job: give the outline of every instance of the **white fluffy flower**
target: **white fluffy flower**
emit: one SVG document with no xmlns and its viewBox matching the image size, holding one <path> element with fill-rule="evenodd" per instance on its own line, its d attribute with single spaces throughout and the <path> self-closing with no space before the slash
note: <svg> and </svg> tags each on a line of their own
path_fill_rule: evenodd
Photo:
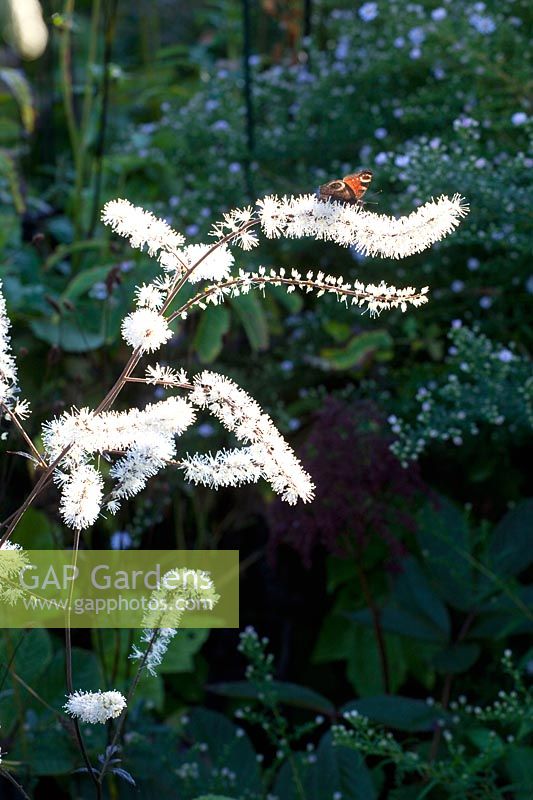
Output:
<svg viewBox="0 0 533 800">
<path fill-rule="evenodd" d="M 0 548 L 0 601 L 14 606 L 24 595 L 24 591 L 21 585 L 21 574 L 30 567 L 27 554 L 19 544 L 6 541 Z"/>
<path fill-rule="evenodd" d="M 259 216 L 264 234 L 271 238 L 283 236 L 294 238 L 309 236 L 353 247 L 366 255 L 400 258 L 422 251 L 451 233 L 468 212 L 468 207 L 461 196 L 457 194 L 450 199 L 446 195 L 430 201 L 407 216 L 396 218 L 365 210 L 360 206 L 320 200 L 313 194 L 280 198 L 270 196 L 258 201 Z"/>
<path fill-rule="evenodd" d="M 135 293 L 137 306 L 141 308 L 145 307 L 154 310 L 160 309 L 163 305 L 165 298 L 164 294 L 156 285 L 152 284 L 143 284 L 140 286 L 136 287 Z"/>
<path fill-rule="evenodd" d="M 62 493 L 60 505 L 60 512 L 63 518 L 68 525 L 78 530 L 90 527 L 96 520 L 99 514 L 102 502 L 103 490 L 103 480 L 101 474 L 93 466 L 85 464 L 80 466 L 62 482 Z"/>
<path fill-rule="evenodd" d="M 91 458 L 106 451 L 124 453 L 110 469 L 109 476 L 117 481 L 106 508 L 114 514 L 118 509 L 120 499 L 133 496 L 143 489 L 148 478 L 153 476 L 175 456 L 175 436 L 181 435 L 195 420 L 195 410 L 185 399 L 173 396 L 148 406 L 142 410 L 134 408 L 123 412 L 108 412 L 97 414 L 86 408 L 68 412 L 44 424 L 42 436 L 45 452 L 50 462 L 54 461 L 67 449 L 61 461 L 61 471 L 56 470 L 55 481 L 62 486 L 61 514 L 68 524 L 77 528 L 86 528 L 97 518 L 102 496 L 102 479 L 99 472 L 88 463 Z M 187 377 L 184 373 L 177 373 L 176 377 Z"/>
<path fill-rule="evenodd" d="M 121 330 L 124 340 L 135 349 L 141 348 L 142 352 L 152 352 L 157 350 L 172 337 L 172 333 L 165 318 L 154 310 L 147 308 L 141 308 L 125 317 L 122 323 Z"/>
<path fill-rule="evenodd" d="M 25 401 L 17 401 L 17 395 L 19 391 L 18 384 L 17 369 L 14 357 L 11 353 L 11 348 L 9 330 L 11 324 L 7 312 L 5 300 L 2 291 L 2 281 L 0 281 L 0 402 L 9 409 L 15 411 L 19 411 L 21 418 L 28 415 L 29 404 Z"/>
<path fill-rule="evenodd" d="M 147 609 L 143 617 L 143 624 L 147 626 L 143 631 L 141 641 L 149 645 L 145 650 L 134 645 L 130 658 L 139 660 L 144 658 L 144 665 L 152 675 L 156 675 L 157 668 L 161 663 L 170 643 L 180 625 L 183 614 L 190 610 L 212 611 L 221 597 L 216 593 L 209 571 L 175 568 L 165 573 L 158 584 L 157 588 L 151 593 Z"/>
<path fill-rule="evenodd" d="M 146 382 L 149 384 L 163 384 L 167 386 L 173 386 L 183 384 L 188 384 L 188 379 L 186 371 L 183 368 L 177 371 L 166 365 L 162 365 L 158 363 L 154 365 L 149 365 L 146 370 Z"/>
<path fill-rule="evenodd" d="M 210 252 L 213 246 L 205 244 L 196 244 L 190 245 L 182 250 L 180 255 L 189 268 L 193 266 L 196 262 L 201 261 L 198 265 L 188 277 L 189 282 L 196 283 L 202 280 L 207 280 L 220 281 L 229 277 L 234 261 L 233 255 L 225 243 Z"/>
<path fill-rule="evenodd" d="M 249 480 L 256 480 L 259 474 L 265 477 L 270 483 L 275 492 L 280 494 L 284 500 L 292 504 L 299 498 L 306 502 L 312 500 L 314 493 L 313 483 L 290 447 L 276 428 L 271 419 L 248 394 L 228 378 L 205 370 L 194 378 L 194 389 L 190 396 L 191 402 L 201 408 L 208 408 L 228 430 L 234 433 L 238 440 L 250 445 L 248 452 L 243 455 L 240 467 L 239 481 L 244 482 L 245 461 L 248 457 Z M 210 465 L 204 460 L 204 469 L 211 470 L 214 479 L 217 465 Z M 220 466 L 225 469 L 227 457 L 223 457 Z M 201 462 L 196 462 L 192 465 L 197 469 L 201 466 Z"/>
<path fill-rule="evenodd" d="M 174 252 L 183 245 L 185 240 L 183 236 L 172 229 L 166 222 L 140 207 L 136 207 L 126 200 L 122 199 L 116 199 L 105 204 L 102 214 L 102 220 L 106 225 L 110 225 L 115 232 L 124 237 L 129 238 L 131 247 L 142 249 L 146 243 L 149 255 L 154 256 L 160 251 Z"/>
<path fill-rule="evenodd" d="M 83 722 L 94 724 L 97 723 L 105 723 L 107 720 L 118 717 L 127 706 L 126 698 L 119 692 L 114 690 L 105 692 L 100 691 L 96 692 L 80 691 L 76 691 L 68 696 L 68 700 L 63 707 L 68 714 L 79 719 Z"/>
</svg>

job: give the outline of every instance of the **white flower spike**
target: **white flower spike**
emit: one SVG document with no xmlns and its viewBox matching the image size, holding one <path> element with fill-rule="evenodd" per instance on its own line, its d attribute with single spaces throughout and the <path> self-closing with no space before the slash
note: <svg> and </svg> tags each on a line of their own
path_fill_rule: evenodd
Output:
<svg viewBox="0 0 533 800">
<path fill-rule="evenodd" d="M 105 692 L 100 691 L 96 692 L 80 691 L 76 691 L 68 696 L 67 701 L 63 707 L 68 714 L 79 719 L 83 722 L 94 724 L 99 723 L 103 724 L 110 719 L 118 717 L 126 707 L 126 698 L 119 692 L 114 690 Z"/>
</svg>

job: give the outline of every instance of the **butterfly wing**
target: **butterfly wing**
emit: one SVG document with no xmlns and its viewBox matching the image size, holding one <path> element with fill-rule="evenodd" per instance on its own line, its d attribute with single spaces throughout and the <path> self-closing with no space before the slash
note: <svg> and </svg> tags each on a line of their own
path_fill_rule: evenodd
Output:
<svg viewBox="0 0 533 800">
<path fill-rule="evenodd" d="M 363 170 L 361 171 L 344 177 L 343 180 L 346 185 L 350 187 L 357 199 L 357 201 L 361 201 L 361 200 L 368 188 L 372 180 L 373 174 L 370 170 Z"/>
<path fill-rule="evenodd" d="M 358 199 L 352 188 L 343 180 L 333 180 L 319 187 L 319 198 L 323 200 L 329 199 L 350 204 L 356 203 Z"/>
<path fill-rule="evenodd" d="M 329 199 L 350 204 L 362 203 L 362 198 L 371 182 L 373 175 L 370 170 L 366 169 L 359 172 L 346 176 L 341 180 L 339 179 L 331 181 L 319 187 L 319 198 L 325 200 Z"/>
</svg>

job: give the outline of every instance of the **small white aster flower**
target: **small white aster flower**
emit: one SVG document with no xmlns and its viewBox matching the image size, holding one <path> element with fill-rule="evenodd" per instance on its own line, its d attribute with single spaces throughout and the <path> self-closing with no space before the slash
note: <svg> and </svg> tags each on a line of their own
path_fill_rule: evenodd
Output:
<svg viewBox="0 0 533 800">
<path fill-rule="evenodd" d="M 94 724 L 99 723 L 104 723 L 110 719 L 118 717 L 127 706 L 126 698 L 119 692 L 114 690 L 105 692 L 99 690 L 98 692 L 76 691 L 68 696 L 67 701 L 63 707 L 68 714 L 79 719 L 83 722 Z"/>
<path fill-rule="evenodd" d="M 131 313 L 124 318 L 121 329 L 122 335 L 125 341 L 135 349 L 141 348 L 142 352 L 153 352 L 158 349 L 172 337 L 172 333 L 165 318 L 152 309 L 146 308 L 141 308 L 136 311 Z"/>
</svg>

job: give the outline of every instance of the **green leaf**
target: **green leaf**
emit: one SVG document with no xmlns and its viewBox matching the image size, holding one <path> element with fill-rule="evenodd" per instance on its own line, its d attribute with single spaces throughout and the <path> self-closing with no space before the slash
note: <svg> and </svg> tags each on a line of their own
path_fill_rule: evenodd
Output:
<svg viewBox="0 0 533 800">
<path fill-rule="evenodd" d="M 272 681 L 268 686 L 275 692 L 280 703 L 326 714 L 334 712 L 334 706 L 329 700 L 311 689 L 288 682 Z M 219 683 L 209 686 L 210 690 L 220 695 L 245 699 L 257 699 L 258 690 L 245 681 Z"/>
<path fill-rule="evenodd" d="M 347 340 L 352 330 L 352 326 L 350 323 L 337 319 L 327 319 L 322 322 L 322 326 L 329 336 L 337 342 L 343 342 Z"/>
<path fill-rule="evenodd" d="M 361 714 L 373 721 L 399 730 L 415 732 L 432 730 L 436 719 L 445 717 L 445 713 L 430 706 L 424 701 L 400 696 L 384 695 L 364 698 L 351 702 L 342 708 L 342 712 L 355 709 Z"/>
<path fill-rule="evenodd" d="M 431 589 L 427 580 L 413 559 L 407 559 L 402 562 L 403 572 L 395 581 L 391 603 L 381 610 L 380 619 L 382 628 L 389 632 L 424 641 L 444 644 L 448 643 L 450 631 L 450 619 L 445 606 Z M 373 623 L 369 609 L 364 610 L 346 615 L 351 619 L 370 627 Z"/>
<path fill-rule="evenodd" d="M 468 728 L 466 735 L 469 740 L 477 747 L 480 752 L 484 753 L 488 750 L 494 752 L 494 760 L 496 760 L 502 753 L 504 749 L 504 743 L 498 735 L 494 735 L 494 732 L 484 727 L 475 727 L 473 728 Z"/>
<path fill-rule="evenodd" d="M 194 344 L 201 362 L 206 363 L 212 362 L 220 353 L 222 349 L 224 335 L 228 332 L 230 325 L 230 316 L 228 310 L 219 304 L 218 306 L 209 306 L 202 312 L 197 330 L 194 339 Z"/>
<path fill-rule="evenodd" d="M 533 549 L 531 545 L 533 538 L 533 497 L 526 500 L 507 513 L 494 530 L 489 549 L 490 564 L 497 574 L 501 576 L 509 576 L 518 574 L 528 568 L 533 561 Z"/>
<path fill-rule="evenodd" d="M 322 738 L 315 754 L 316 760 L 310 762 L 308 754 L 298 753 L 291 763 L 285 762 L 279 773 L 274 786 L 274 795 L 285 800 L 301 800 L 301 792 L 295 782 L 293 765 L 297 768 L 299 780 L 303 788 L 305 800 L 323 800 L 334 797 L 337 792 L 345 800 L 374 800 L 377 796 L 370 774 L 359 754 L 352 749 L 341 746 L 333 746 L 331 734 L 327 733 Z"/>
<path fill-rule="evenodd" d="M 24 514 L 21 520 L 18 524 L 13 539 L 25 549 L 50 549 L 54 548 L 53 528 L 48 517 L 42 512 L 30 507 Z"/>
<path fill-rule="evenodd" d="M 302 309 L 303 303 L 302 295 L 296 292 L 288 293 L 283 286 L 268 286 L 268 294 L 275 298 L 276 301 L 286 309 L 289 313 L 294 314 L 298 313 Z"/>
<path fill-rule="evenodd" d="M 356 335 L 342 348 L 325 348 L 321 350 L 320 355 L 333 369 L 345 370 L 362 366 L 378 352 L 390 354 L 393 344 L 391 336 L 385 331 L 377 330 Z"/>
<path fill-rule="evenodd" d="M 261 301 L 254 294 L 246 294 L 230 300 L 231 306 L 237 314 L 245 331 L 251 347 L 255 351 L 265 350 L 268 346 L 269 342 L 269 337 L 268 324 Z"/>
<path fill-rule="evenodd" d="M 40 339 L 67 352 L 78 353 L 90 351 L 101 347 L 105 340 L 103 332 L 92 332 L 84 328 L 84 320 L 80 319 L 75 323 L 71 323 L 64 320 L 53 322 L 46 320 L 30 320 L 30 326 L 35 335 Z"/>
<path fill-rule="evenodd" d="M 467 671 L 478 659 L 480 652 L 480 646 L 474 643 L 459 643 L 461 644 L 452 645 L 436 654 L 433 658 L 433 663 L 439 672 L 457 674 Z"/>
<path fill-rule="evenodd" d="M 5 669 L 9 664 L 14 672 L 32 687 L 44 672 L 45 674 L 52 657 L 52 646 L 50 636 L 45 629 L 21 630 L 14 630 L 3 629 L 0 641 L 0 664 Z"/>
<path fill-rule="evenodd" d="M 196 798 L 193 800 L 236 800 L 236 798 L 231 798 L 227 796 L 208 794 L 210 795 L 203 795 Z"/>
<path fill-rule="evenodd" d="M 374 695 L 386 690 L 378 645 L 374 630 L 356 625 L 353 628 L 353 635 L 351 651 L 348 657 L 347 670 L 347 676 L 359 696 Z M 401 685 L 406 677 L 407 668 L 400 639 L 387 633 L 384 637 L 384 644 L 389 665 L 394 667 L 389 670 L 390 690 L 394 693 Z"/>
<path fill-rule="evenodd" d="M 209 630 L 205 629 L 191 629 L 180 629 L 171 641 L 167 651 L 158 670 L 161 674 L 170 673 L 177 673 L 192 672 L 195 666 L 194 657 L 198 652 L 209 636 Z"/>
<path fill-rule="evenodd" d="M 108 265 L 104 266 L 97 266 L 84 270 L 78 274 L 69 282 L 61 296 L 62 301 L 66 299 L 73 301 L 90 290 L 96 283 L 104 281 L 108 275 L 111 267 Z"/>
<path fill-rule="evenodd" d="M 450 620 L 446 607 L 431 588 L 425 576 L 414 559 L 409 558 L 402 561 L 402 572 L 395 582 L 394 591 L 394 598 L 398 608 L 416 617 L 421 630 L 425 628 L 433 636 L 434 640 L 447 641 L 450 634 Z"/>
<path fill-rule="evenodd" d="M 514 746 L 507 751 L 505 759 L 505 766 L 513 784 L 511 788 L 513 792 L 513 796 L 514 800 L 530 800 L 533 795 L 533 748 L 529 747 Z"/>
<path fill-rule="evenodd" d="M 431 582 L 440 596 L 453 607 L 462 610 L 470 610 L 476 602 L 475 577 L 468 558 L 470 549 L 468 525 L 463 514 L 445 498 L 438 498 L 436 507 L 428 502 L 419 516 L 419 528 L 417 536 L 420 548 L 431 575 Z"/>
<path fill-rule="evenodd" d="M 65 677 L 65 652 L 61 646 L 54 654 L 46 671 L 40 676 L 39 683 L 35 688 L 47 703 L 59 710 L 65 702 L 65 696 L 67 692 Z M 77 689 L 88 691 L 96 691 L 102 688 L 104 683 L 103 676 L 96 654 L 85 649 L 74 647 L 72 651 L 72 665 Z"/>
<path fill-rule="evenodd" d="M 32 133 L 34 128 L 36 113 L 33 101 L 30 84 L 21 70 L 7 67 L 3 67 L 0 71 L 0 80 L 4 82 L 9 89 L 16 101 L 18 105 L 22 123 L 26 133 Z"/>
<path fill-rule="evenodd" d="M 242 794 L 260 791 L 261 787 L 260 773 L 255 752 L 247 735 L 223 715 L 203 708 L 196 708 L 191 712 L 189 722 L 187 726 L 187 738 L 195 744 L 202 744 L 206 746 L 206 756 L 212 764 L 221 767 L 226 767 L 236 773 L 236 780 Z"/>
<path fill-rule="evenodd" d="M 64 730 L 58 723 L 48 719 L 47 725 L 41 729 L 30 728 L 25 735 L 16 738 L 14 745 L 10 750 L 9 757 L 24 764 L 29 766 L 32 772 L 37 775 L 63 775 L 72 771 L 80 763 L 80 756 L 71 739 L 66 735 Z"/>
</svg>

